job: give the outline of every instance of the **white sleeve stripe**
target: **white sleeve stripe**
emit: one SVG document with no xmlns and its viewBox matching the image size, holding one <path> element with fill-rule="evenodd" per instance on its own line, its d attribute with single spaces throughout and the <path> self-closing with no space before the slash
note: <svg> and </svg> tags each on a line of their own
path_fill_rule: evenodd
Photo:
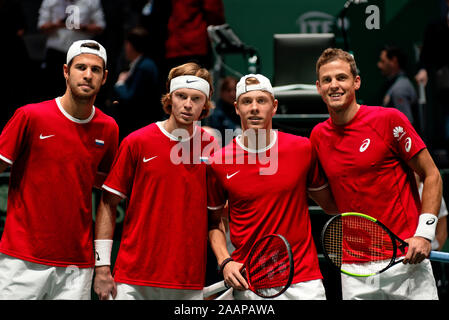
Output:
<svg viewBox="0 0 449 320">
<path fill-rule="evenodd" d="M 323 186 L 315 188 L 308 188 L 308 191 L 319 191 L 325 189 L 327 186 L 328 188 L 328 183 L 324 184 Z"/>
<path fill-rule="evenodd" d="M 9 165 L 13 165 L 13 161 L 7 158 L 0 154 L 0 159 L 9 164 Z"/>
<path fill-rule="evenodd" d="M 225 205 L 223 204 L 224 205 L 216 206 L 212 207 L 210 206 L 206 207 L 210 210 L 218 210 L 224 208 Z"/>
<path fill-rule="evenodd" d="M 118 191 L 107 186 L 103 184 L 102 187 L 105 190 L 109 192 L 119 196 L 120 197 L 124 199 L 128 198 L 127 197 L 126 195 Z"/>
</svg>

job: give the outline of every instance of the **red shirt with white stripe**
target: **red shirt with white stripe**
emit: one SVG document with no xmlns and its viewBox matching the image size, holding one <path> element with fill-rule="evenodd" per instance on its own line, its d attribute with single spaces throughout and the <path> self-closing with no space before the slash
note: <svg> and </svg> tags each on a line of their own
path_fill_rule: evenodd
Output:
<svg viewBox="0 0 449 320">
<path fill-rule="evenodd" d="M 327 186 L 327 182 L 320 173 L 319 167 L 309 139 L 280 132 L 273 131 L 274 137 L 271 144 L 264 150 L 251 150 L 242 145 L 238 137 L 212 157 L 210 168 L 211 173 L 208 177 L 208 207 L 212 210 L 222 207 L 229 200 L 229 221 L 231 241 L 235 248 L 232 254 L 233 259 L 239 262 L 244 263 L 253 244 L 260 238 L 269 234 L 282 234 L 291 244 L 295 266 L 294 283 L 317 279 L 321 278 L 316 249 L 311 232 L 311 226 L 308 208 L 307 190 L 318 190 Z"/>
<path fill-rule="evenodd" d="M 180 141 L 164 129 L 162 123 L 158 121 L 132 133 L 123 140 L 112 169 L 103 187 L 106 190 L 128 200 L 120 246 L 114 269 L 114 277 L 115 281 L 129 284 L 177 289 L 202 289 L 205 282 L 207 237 L 206 176 L 206 163 L 202 161 L 204 149 L 213 142 L 212 138 L 197 126 L 193 135 Z"/>
<path fill-rule="evenodd" d="M 12 165 L 8 195 L 7 213 L 5 227 L 0 244 L 0 252 L 18 258 L 40 264 L 65 267 L 71 265 L 79 267 L 94 267 L 92 220 L 92 191 L 96 176 L 100 172 L 106 175 L 113 161 L 118 145 L 118 127 L 113 119 L 94 107 L 89 118 L 85 120 L 75 119 L 65 112 L 58 99 L 27 105 L 18 109 L 5 127 L 0 137 L 0 159 Z"/>
<path fill-rule="evenodd" d="M 341 126 L 333 125 L 331 118 L 317 125 L 311 133 L 311 140 L 317 152 L 319 159 L 326 174 L 340 212 L 359 212 L 372 216 L 383 223 L 402 239 L 406 239 L 412 236 L 416 230 L 421 206 L 416 181 L 412 170 L 405 163 L 426 146 L 404 114 L 393 108 L 374 107 L 362 105 L 356 115 L 348 124 Z"/>
</svg>

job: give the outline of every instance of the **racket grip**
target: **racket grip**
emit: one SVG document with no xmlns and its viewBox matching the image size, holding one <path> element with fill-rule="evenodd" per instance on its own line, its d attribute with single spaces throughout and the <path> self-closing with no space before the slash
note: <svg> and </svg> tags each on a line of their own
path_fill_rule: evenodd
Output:
<svg viewBox="0 0 449 320">
<path fill-rule="evenodd" d="M 449 262 L 449 253 L 447 252 L 435 251 L 431 251 L 429 258 L 431 261 L 446 262 L 446 263 Z"/>
<path fill-rule="evenodd" d="M 227 288 L 224 281 L 220 281 L 210 286 L 203 288 L 203 293 L 204 297 L 208 297 L 214 294 L 222 291 L 226 289 L 228 289 Z"/>
</svg>

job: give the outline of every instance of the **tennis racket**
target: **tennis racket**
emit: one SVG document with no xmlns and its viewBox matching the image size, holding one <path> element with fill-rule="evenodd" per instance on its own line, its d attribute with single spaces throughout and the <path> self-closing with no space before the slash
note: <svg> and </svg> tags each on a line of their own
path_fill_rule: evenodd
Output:
<svg viewBox="0 0 449 320">
<path fill-rule="evenodd" d="M 321 240 L 325 258 L 342 273 L 352 276 L 361 277 L 366 277 L 378 274 L 385 271 L 403 260 L 408 244 L 397 236 L 378 220 L 365 214 L 350 212 L 334 216 L 326 223 L 322 231 Z M 449 262 L 449 253 L 435 251 L 431 251 L 429 259 L 434 261 Z"/>
<path fill-rule="evenodd" d="M 279 296 L 288 289 L 293 279 L 294 269 L 293 257 L 291 248 L 288 242 L 283 236 L 276 234 L 271 234 L 264 237 L 255 242 L 251 249 L 247 259 L 242 267 L 241 272 L 245 277 L 249 285 L 249 289 L 259 296 L 265 298 L 273 298 Z M 223 280 L 203 289 L 204 296 L 207 297 L 222 291 L 228 288 Z"/>
</svg>

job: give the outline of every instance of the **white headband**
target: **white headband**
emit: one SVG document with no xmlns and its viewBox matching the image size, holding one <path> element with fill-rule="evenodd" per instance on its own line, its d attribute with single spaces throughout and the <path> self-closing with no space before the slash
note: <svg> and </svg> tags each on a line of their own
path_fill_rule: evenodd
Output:
<svg viewBox="0 0 449 320">
<path fill-rule="evenodd" d="M 204 93 L 205 94 L 207 98 L 209 98 L 210 88 L 210 86 L 208 82 L 204 79 L 196 76 L 190 75 L 183 75 L 172 79 L 170 82 L 170 93 L 178 89 L 183 88 L 195 89 L 200 91 Z"/>
</svg>

